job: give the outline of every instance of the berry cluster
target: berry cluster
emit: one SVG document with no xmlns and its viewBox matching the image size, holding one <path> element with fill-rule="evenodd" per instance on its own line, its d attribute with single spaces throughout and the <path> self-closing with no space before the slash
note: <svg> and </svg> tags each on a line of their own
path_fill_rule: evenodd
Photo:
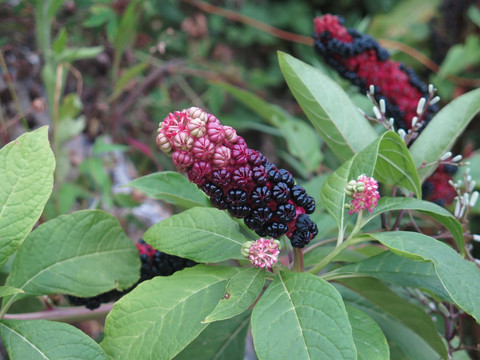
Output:
<svg viewBox="0 0 480 360">
<path fill-rule="evenodd" d="M 407 68 L 401 63 L 390 60 L 388 52 L 377 43 L 374 39 L 367 35 L 359 34 L 355 29 L 348 29 L 343 26 L 343 20 L 339 17 L 327 14 L 314 20 L 314 27 L 316 35 L 315 48 L 325 59 L 327 63 L 333 67 L 344 77 L 360 88 L 362 92 L 366 93 L 370 85 L 374 85 L 375 90 L 373 95 L 378 102 L 383 99 L 386 105 L 386 116 L 395 118 L 395 124 L 401 129 L 407 131 L 412 129 L 412 119 L 417 116 L 417 106 L 420 98 L 428 99 L 429 95 L 427 86 L 419 80 L 413 70 Z M 453 200 L 456 194 L 454 189 L 448 184 L 456 170 L 453 166 L 440 166 L 432 176 L 425 181 L 424 188 L 424 198 L 442 205 L 449 205 Z M 430 105 L 423 114 L 423 126 L 415 131 L 420 132 L 438 110 L 437 105 Z"/>
<path fill-rule="evenodd" d="M 136 245 L 139 252 L 140 259 L 142 264 L 141 266 L 140 277 L 139 281 L 130 288 L 124 291 L 112 290 L 108 292 L 100 294 L 96 296 L 87 298 L 77 297 L 69 295 L 67 297 L 71 304 L 77 306 L 84 306 L 91 310 L 98 308 L 102 303 L 106 303 L 116 301 L 129 292 L 140 283 L 158 276 L 168 276 L 187 267 L 191 267 L 196 264 L 194 261 L 167 254 L 154 249 L 149 245 L 145 243 L 143 239 L 140 239 Z"/>
<path fill-rule="evenodd" d="M 315 45 L 317 52 L 323 56 L 328 64 L 335 68 L 340 75 L 349 80 L 360 88 L 362 92 L 366 93 L 370 85 L 375 85 L 374 95 L 376 100 L 385 99 L 387 117 L 393 117 L 400 128 L 407 130 L 411 128 L 411 121 L 417 115 L 416 110 L 418 102 L 421 97 L 428 98 L 428 89 L 425 84 L 421 82 L 413 71 L 399 62 L 389 60 L 389 53 L 376 42 L 372 37 L 359 33 L 353 29 L 346 29 L 343 25 L 343 20 L 339 17 L 328 14 L 314 19 L 314 29 L 316 34 Z M 433 105 L 426 109 L 423 120 L 427 123 L 437 110 L 437 106 Z"/>
<path fill-rule="evenodd" d="M 157 145 L 164 152 L 172 157 L 172 161 L 179 172 L 187 173 L 189 180 L 194 183 L 209 196 L 212 205 L 222 210 L 226 210 L 234 217 L 243 218 L 246 225 L 260 236 L 278 238 L 286 234 L 294 247 L 304 247 L 319 231 L 308 215 L 315 211 L 315 201 L 302 187 L 295 184 L 292 174 L 284 169 L 279 169 L 258 151 L 248 148 L 243 138 L 239 136 L 232 127 L 222 125 L 216 117 L 198 108 L 193 107 L 169 114 L 160 125 L 157 138 Z"/>
</svg>

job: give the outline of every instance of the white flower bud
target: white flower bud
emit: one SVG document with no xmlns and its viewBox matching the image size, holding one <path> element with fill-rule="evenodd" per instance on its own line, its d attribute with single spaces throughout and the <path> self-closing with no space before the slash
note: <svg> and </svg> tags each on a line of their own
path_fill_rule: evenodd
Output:
<svg viewBox="0 0 480 360">
<path fill-rule="evenodd" d="M 428 92 L 431 94 L 436 90 L 433 84 L 429 84 L 428 88 Z"/>
<path fill-rule="evenodd" d="M 440 101 L 440 97 L 438 96 L 436 96 L 430 101 L 430 105 L 433 105 L 439 102 Z"/>
<path fill-rule="evenodd" d="M 373 110 L 374 114 L 377 119 L 380 120 L 382 119 L 382 116 L 379 110 L 375 105 L 373 108 Z"/>
<path fill-rule="evenodd" d="M 473 234 L 472 239 L 473 241 L 480 242 L 480 235 L 476 234 Z"/>
<path fill-rule="evenodd" d="M 455 156 L 452 160 L 452 162 L 455 162 L 453 163 L 461 161 L 463 157 L 462 155 L 459 155 Z"/>
<path fill-rule="evenodd" d="M 382 114 L 385 114 L 386 110 L 386 104 L 384 99 L 380 99 L 379 104 L 380 106 L 380 110 Z"/>
<path fill-rule="evenodd" d="M 470 200 L 470 204 L 472 207 L 475 206 L 476 203 L 479 197 L 479 193 L 480 192 L 476 191 L 472 193 Z"/>
<path fill-rule="evenodd" d="M 452 156 L 452 152 L 449 151 L 445 153 L 440 157 L 441 162 L 442 161 L 443 161 L 451 157 Z"/>
<path fill-rule="evenodd" d="M 406 133 L 404 129 L 399 129 L 398 132 L 398 134 L 402 140 L 402 141 L 406 141 L 405 140 Z"/>
<path fill-rule="evenodd" d="M 460 213 L 461 208 L 461 204 L 458 197 L 454 198 L 456 199 L 455 211 L 454 212 L 454 217 L 455 217 L 459 218 L 458 217 Z"/>
<path fill-rule="evenodd" d="M 423 98 L 420 98 L 419 102 L 418 102 L 416 111 L 418 115 L 419 115 L 423 113 L 426 102 L 426 99 L 422 97 Z"/>
<path fill-rule="evenodd" d="M 394 118 L 390 118 L 388 121 L 389 126 L 392 130 L 394 127 Z"/>
<path fill-rule="evenodd" d="M 375 87 L 372 83 L 369 87 L 369 92 L 373 95 L 375 92 Z"/>
<path fill-rule="evenodd" d="M 468 193 L 469 192 L 471 193 L 475 188 L 476 182 L 477 181 L 473 180 L 469 183 L 468 189 Z"/>
<path fill-rule="evenodd" d="M 418 120 L 418 116 L 417 118 L 416 116 L 412 118 L 411 127 L 414 128 L 415 128 L 415 125 L 416 127 Z"/>
</svg>

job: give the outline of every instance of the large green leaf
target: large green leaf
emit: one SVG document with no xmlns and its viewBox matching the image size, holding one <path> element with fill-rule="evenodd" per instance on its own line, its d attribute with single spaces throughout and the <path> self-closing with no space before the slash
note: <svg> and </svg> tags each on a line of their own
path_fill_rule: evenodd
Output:
<svg viewBox="0 0 480 360">
<path fill-rule="evenodd" d="M 96 210 L 84 210 L 56 218 L 41 225 L 30 234 L 19 249 L 12 266 L 12 270 L 5 284 L 23 290 L 27 294 L 16 294 L 9 298 L 4 299 L 10 303 L 22 297 L 55 293 L 63 293 L 86 297 L 96 295 L 116 288 L 122 290 L 129 287 L 138 280 L 140 271 L 140 263 L 136 247 L 126 235 L 115 217 L 102 211 Z"/>
<path fill-rule="evenodd" d="M 272 125 L 279 129 L 287 144 L 289 153 L 297 157 L 310 173 L 318 167 L 322 159 L 322 155 L 320 151 L 320 140 L 312 127 L 308 124 L 292 116 L 281 108 L 273 104 L 269 104 L 255 94 L 228 84 L 216 84 L 221 88 L 229 93 Z"/>
<path fill-rule="evenodd" d="M 429 124 L 422 132 L 414 143 L 410 148 L 411 154 L 417 168 L 419 168 L 419 175 L 422 182 L 436 169 L 436 161 L 446 152 L 451 149 L 458 137 L 464 130 L 470 121 L 480 110 L 480 88 L 469 92 L 455 99 L 446 106 L 431 120 Z"/>
<path fill-rule="evenodd" d="M 336 285 L 345 301 L 358 308 L 371 317 L 379 324 L 388 339 L 400 345 L 410 359 L 436 359 L 440 357 L 446 359 L 447 355 L 447 350 L 441 338 L 437 332 L 436 327 L 429 315 L 419 307 L 401 298 L 378 280 L 367 278 L 356 278 L 339 280 L 346 288 Z"/>
<path fill-rule="evenodd" d="M 220 267 L 208 267 L 201 264 L 194 267 L 186 269 L 167 277 L 158 277 L 142 283 L 116 303 L 107 317 L 105 325 L 105 337 L 101 344 L 107 355 L 116 360 L 127 359 L 171 359 L 183 349 L 201 333 L 208 325 L 201 322 L 213 309 L 218 302 L 225 294 L 226 281 L 238 271 L 234 268 Z"/>
<path fill-rule="evenodd" d="M 8 286 L 0 286 L 0 297 L 3 297 L 11 295 L 18 293 L 22 293 L 24 292 L 23 290 Z"/>
<path fill-rule="evenodd" d="M 39 218 L 50 195 L 53 187 L 53 174 L 55 166 L 55 160 L 48 141 L 48 127 L 43 127 L 35 131 L 23 135 L 3 147 L 0 152 L 0 268 L 15 251 L 31 230 Z"/>
<path fill-rule="evenodd" d="M 160 222 L 148 229 L 144 236 L 144 240 L 153 247 L 166 253 L 190 259 L 199 262 L 217 262 L 233 258 L 242 258 L 241 252 L 241 248 L 244 242 L 249 241 L 239 230 L 239 225 L 223 211 L 213 208 L 192 208 L 181 213 L 170 217 Z"/>
<path fill-rule="evenodd" d="M 280 66 L 284 77 L 291 91 L 314 127 L 335 154 L 342 160 L 346 160 L 364 148 L 377 138 L 377 134 L 338 84 L 320 71 L 287 54 L 280 52 L 278 54 Z"/>
<path fill-rule="evenodd" d="M 193 184 L 189 182 L 186 177 L 176 172 L 169 171 L 165 171 L 144 176 L 136 179 L 126 185 L 137 189 L 144 193 L 151 198 L 163 200 L 184 208 L 189 208 L 197 206 L 211 206 L 206 195 Z"/>
<path fill-rule="evenodd" d="M 323 186 L 321 196 L 325 207 L 335 220 L 341 229 L 343 229 L 345 213 L 345 203 L 346 197 L 345 192 L 345 188 L 349 180 L 355 179 L 362 174 L 369 176 L 375 175 L 376 179 L 380 181 L 392 184 L 400 184 L 417 195 L 417 197 L 421 197 L 421 188 L 415 168 L 405 145 L 398 135 L 391 131 L 384 133 L 368 146 L 346 162 L 329 177 Z"/>
<path fill-rule="evenodd" d="M 458 248 L 460 252 L 464 253 L 465 251 L 462 225 L 458 221 L 448 210 L 434 203 L 414 198 L 405 198 L 397 197 L 393 198 L 389 197 L 383 197 L 378 201 L 378 205 L 371 214 L 368 214 L 363 221 L 363 226 L 365 225 L 374 218 L 382 213 L 389 211 L 402 210 L 414 210 L 428 215 L 437 221 L 450 231 L 456 242 Z"/>
<path fill-rule="evenodd" d="M 426 289 L 430 291 L 441 299 L 452 302 L 453 301 L 448 293 L 439 279 L 432 263 L 427 261 L 416 261 L 405 257 L 399 256 L 389 251 L 386 251 L 380 254 L 358 262 L 338 268 L 327 275 L 329 279 L 341 278 L 347 276 L 356 275 L 354 276 L 363 275 L 376 278 L 380 280 L 397 284 L 403 286 Z"/>
<path fill-rule="evenodd" d="M 316 276 L 306 273 L 295 273 L 281 271 L 259 300 L 252 313 L 252 335 L 257 356 L 261 359 L 357 359 L 356 351 L 352 335 L 352 329 L 341 297 L 333 286 Z"/>
<path fill-rule="evenodd" d="M 389 348 L 385 337 L 381 329 L 374 320 L 363 312 L 350 305 L 346 305 L 346 309 L 348 314 L 349 320 L 352 327 L 354 341 L 357 351 L 357 360 L 384 360 L 390 358 Z"/>
<path fill-rule="evenodd" d="M 254 302 L 259 295 L 265 283 L 266 270 L 257 268 L 248 268 L 243 270 L 231 278 L 226 289 L 226 296 L 222 298 L 213 311 L 207 317 L 204 321 L 206 323 L 230 318 L 243 312 Z"/>
<path fill-rule="evenodd" d="M 211 324 L 191 343 L 180 353 L 173 360 L 189 360 L 193 359 L 198 360 L 244 360 L 245 354 L 245 347 L 246 337 L 250 322 L 250 312 L 246 312 L 230 319 L 217 322 Z"/>
<path fill-rule="evenodd" d="M 80 359 L 88 359 L 97 360 L 106 359 L 105 354 L 97 343 L 82 331 L 70 325 L 62 323 L 42 320 L 10 320 L 2 319 L 0 322 L 0 334 L 4 344 L 12 360 L 20 359 L 37 360 Z"/>
<path fill-rule="evenodd" d="M 467 313 L 471 315 L 478 321 L 480 321 L 480 304 L 478 300 L 480 297 L 480 287 L 475 285 L 480 283 L 480 271 L 474 263 L 464 259 L 449 246 L 428 236 L 418 233 L 400 231 L 395 232 L 384 232 L 371 234 L 372 237 L 376 239 L 396 253 L 396 254 L 417 260 L 424 260 L 432 262 L 438 277 L 446 290 L 455 303 Z"/>
</svg>

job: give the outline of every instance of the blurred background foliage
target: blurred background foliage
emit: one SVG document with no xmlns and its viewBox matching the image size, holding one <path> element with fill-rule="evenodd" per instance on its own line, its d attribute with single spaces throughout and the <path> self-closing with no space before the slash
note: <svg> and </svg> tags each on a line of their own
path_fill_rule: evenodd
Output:
<svg viewBox="0 0 480 360">
<path fill-rule="evenodd" d="M 345 24 L 373 36 L 398 60 L 413 68 L 425 82 L 434 82 L 444 103 L 479 85 L 480 41 L 478 36 L 480 13 L 478 0 L 427 0 L 420 3 L 414 0 L 311 1 L 267 0 L 222 0 L 206 2 L 194 0 L 39 0 L 21 1 L 9 0 L 0 3 L 1 85 L 0 137 L 3 145 L 28 129 L 49 125 L 57 163 L 55 190 L 43 220 L 78 209 L 99 207 L 115 212 L 129 224 L 145 220 L 129 211 L 144 204 L 142 196 L 120 186 L 138 176 L 160 170 L 172 170 L 171 161 L 155 150 L 155 136 L 158 124 L 169 112 L 192 106 L 199 106 L 218 116 L 224 123 L 236 127 L 250 144 L 293 171 L 300 180 L 306 181 L 337 167 L 338 163 L 310 128 L 282 78 L 277 59 L 277 50 L 286 52 L 324 71 L 340 83 L 359 107 L 370 113 L 371 106 L 365 96 L 327 67 L 315 53 L 311 44 L 314 17 L 326 13 L 338 14 L 345 19 Z M 477 122 L 473 122 L 455 151 L 470 156 L 480 141 Z M 322 182 L 315 178 L 316 189 Z M 159 221 L 151 216 L 147 222 Z"/>
</svg>

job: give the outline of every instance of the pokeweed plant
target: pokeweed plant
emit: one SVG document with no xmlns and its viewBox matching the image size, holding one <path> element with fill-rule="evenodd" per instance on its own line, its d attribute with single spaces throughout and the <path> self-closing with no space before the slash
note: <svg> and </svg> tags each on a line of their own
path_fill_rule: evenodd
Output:
<svg viewBox="0 0 480 360">
<path fill-rule="evenodd" d="M 464 347 L 460 321 L 467 316 L 480 321 L 480 273 L 464 242 L 473 238 L 460 224 L 479 194 L 470 190 L 459 202 L 461 208 L 453 214 L 437 204 L 422 199 L 422 183 L 434 170 L 436 165 L 450 157 L 445 154 L 479 109 L 480 91 L 476 90 L 461 96 L 430 117 L 425 129 L 414 126 L 419 120 L 410 119 L 410 129 L 396 128 L 385 116 L 385 103 L 375 97 L 377 84 L 365 84 L 386 131 L 379 134 L 348 98 L 342 88 L 320 71 L 287 54 L 279 53 L 279 64 L 288 85 L 317 132 L 343 163 L 327 177 L 321 190 L 308 194 L 287 169 L 280 169 L 259 152 L 248 147 L 244 139 L 215 116 L 196 107 L 170 113 L 161 124 L 157 136 L 158 147 L 171 157 L 178 172 L 156 173 L 134 180 L 130 185 L 153 197 L 186 209 L 148 229 L 143 238 L 148 245 L 137 247 L 148 259 L 157 251 L 199 263 L 168 276 L 158 276 L 142 282 L 117 302 L 105 320 L 105 337 L 99 345 L 73 327 L 55 322 L 13 319 L 8 312 L 13 302 L 29 296 L 60 293 L 86 298 L 117 289 L 128 289 L 139 280 L 138 250 L 126 237 L 115 218 L 105 212 L 93 210 L 80 211 L 49 220 L 32 231 L 52 190 L 54 161 L 48 145 L 46 128 L 24 135 L 0 150 L 1 184 L 8 184 L 0 189 L 0 265 L 15 253 L 5 285 L 0 288 L 0 294 L 4 299 L 0 316 L 0 335 L 10 355 L 25 358 L 58 358 L 66 354 L 91 359 L 183 359 L 243 359 L 247 334 L 250 327 L 258 359 L 384 359 L 395 358 L 424 359 L 447 358 Z M 439 235 L 428 236 L 421 228 L 428 217 L 446 230 Z M 334 238 L 330 238 L 330 230 L 323 227 L 326 217 L 333 221 L 337 230 Z M 417 100 L 413 113 L 422 114 L 428 100 Z M 392 106 L 395 95 L 387 95 Z"/>
</svg>

